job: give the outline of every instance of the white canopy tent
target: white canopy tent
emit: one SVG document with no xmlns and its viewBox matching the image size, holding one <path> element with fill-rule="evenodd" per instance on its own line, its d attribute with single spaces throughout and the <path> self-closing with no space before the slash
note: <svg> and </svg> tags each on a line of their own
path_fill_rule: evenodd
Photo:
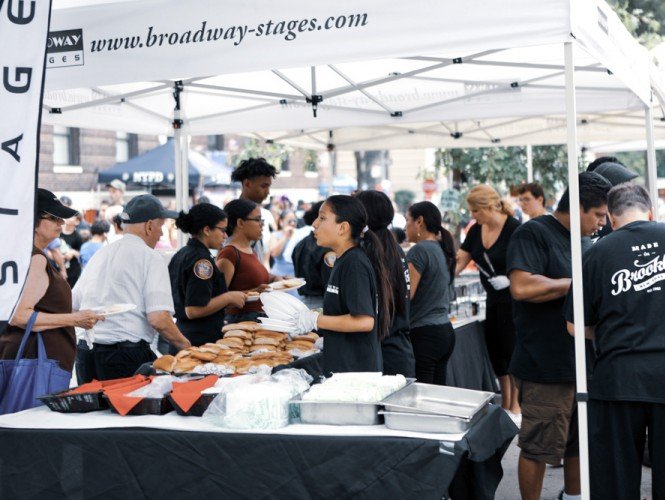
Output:
<svg viewBox="0 0 665 500">
<path fill-rule="evenodd" d="M 653 153 L 652 86 L 648 53 L 633 40 L 607 4 L 593 0 L 561 0 L 494 2 L 471 0 L 459 3 L 399 0 L 354 2 L 347 0 L 303 5 L 295 0 L 272 2 L 141 0 L 102 4 L 53 10 L 45 101 L 47 123 L 155 134 L 173 134 L 180 159 L 185 155 L 186 135 L 235 132 L 292 134 L 294 138 L 307 131 L 373 126 L 401 128 L 405 122 L 443 127 L 445 137 L 457 136 L 456 145 L 528 143 L 519 135 L 538 128 L 546 144 L 555 130 L 566 131 L 570 194 L 573 201 L 579 197 L 577 170 L 578 111 L 586 118 L 590 137 L 603 137 L 608 123 L 620 122 L 621 134 L 644 134 L 644 126 L 634 121 L 637 111 L 645 114 L 647 139 Z M 583 494 L 589 498 L 586 406 L 582 397 L 579 411 Z M 579 205 L 571 202 L 573 276 L 581 276 Z M 576 321 L 576 351 L 579 394 L 586 395 L 583 321 Z M 581 280 L 574 280 L 576 318 L 583 318 Z M 655 159 L 649 155 L 648 183 L 655 191 Z M 180 161 L 181 180 L 188 176 Z M 183 207 L 182 187 L 177 198 Z"/>
</svg>

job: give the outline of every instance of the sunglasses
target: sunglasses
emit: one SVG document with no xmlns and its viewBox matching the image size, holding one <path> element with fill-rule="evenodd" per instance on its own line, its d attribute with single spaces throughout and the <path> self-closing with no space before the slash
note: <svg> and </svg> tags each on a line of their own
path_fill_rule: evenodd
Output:
<svg viewBox="0 0 665 500">
<path fill-rule="evenodd" d="M 49 214 L 44 214 L 40 219 L 44 220 L 48 220 L 57 224 L 64 224 L 65 220 L 59 217 Z"/>
</svg>

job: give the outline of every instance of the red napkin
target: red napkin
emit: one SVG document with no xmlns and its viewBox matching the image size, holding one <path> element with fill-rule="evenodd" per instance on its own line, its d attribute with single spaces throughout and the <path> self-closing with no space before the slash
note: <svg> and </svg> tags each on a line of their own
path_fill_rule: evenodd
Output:
<svg viewBox="0 0 665 500">
<path fill-rule="evenodd" d="M 92 382 L 86 383 L 79 386 L 65 393 L 64 395 L 72 395 L 76 394 L 89 393 L 100 392 L 102 389 L 102 382 L 94 380 Z"/>
<path fill-rule="evenodd" d="M 108 398 L 114 408 L 123 417 L 145 398 L 138 397 L 130 397 L 126 395 L 135 390 L 147 385 L 151 382 L 152 377 L 149 378 L 139 375 L 135 377 L 142 380 L 130 381 L 126 383 L 120 383 L 112 385 L 103 389 L 105 394 Z"/>
<path fill-rule="evenodd" d="M 120 387 L 123 385 L 129 384 L 144 380 L 143 375 L 138 375 L 136 376 L 100 381 L 93 379 L 91 382 L 83 384 L 65 393 L 64 395 L 70 395 L 77 394 L 98 392 L 110 387 Z"/>
<path fill-rule="evenodd" d="M 189 411 L 191 408 L 201 396 L 202 391 L 214 385 L 219 378 L 215 375 L 209 375 L 202 379 L 179 383 L 177 382 L 173 384 L 173 388 L 170 395 L 174 402 L 185 412 Z"/>
</svg>

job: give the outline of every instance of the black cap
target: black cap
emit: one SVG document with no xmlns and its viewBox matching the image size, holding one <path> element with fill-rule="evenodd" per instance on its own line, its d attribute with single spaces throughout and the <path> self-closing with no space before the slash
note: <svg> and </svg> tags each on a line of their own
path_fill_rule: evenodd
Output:
<svg viewBox="0 0 665 500">
<path fill-rule="evenodd" d="M 129 201 L 120 215 L 123 222 L 129 224 L 146 222 L 150 220 L 162 218 L 177 218 L 178 212 L 165 209 L 159 200 L 154 195 L 144 194 L 136 197 Z"/>
<path fill-rule="evenodd" d="M 594 172 L 601 175 L 611 183 L 613 187 L 629 181 L 639 176 L 637 174 L 624 167 L 625 166 L 612 162 L 604 162 L 595 168 Z"/>
<path fill-rule="evenodd" d="M 45 189 L 39 188 L 37 190 L 37 211 L 38 215 L 44 213 L 63 219 L 67 219 L 79 213 L 75 210 L 67 207 L 61 203 L 54 193 Z"/>
</svg>

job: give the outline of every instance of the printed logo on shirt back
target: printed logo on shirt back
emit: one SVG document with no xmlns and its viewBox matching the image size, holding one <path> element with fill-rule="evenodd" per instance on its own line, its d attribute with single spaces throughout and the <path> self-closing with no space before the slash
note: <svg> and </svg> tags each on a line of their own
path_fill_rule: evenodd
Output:
<svg viewBox="0 0 665 500">
<path fill-rule="evenodd" d="M 329 284 L 327 287 L 326 292 L 334 294 L 339 295 L 339 289 L 337 286 L 331 285 Z"/>
<path fill-rule="evenodd" d="M 637 292 L 646 290 L 649 293 L 662 290 L 660 286 L 653 286 L 665 280 L 665 255 L 659 254 L 656 250 L 659 246 L 657 242 L 631 246 L 631 251 L 637 253 L 637 258 L 633 263 L 633 269 L 621 269 L 615 272 L 610 279 L 613 286 L 612 295 L 616 296 L 622 293 L 628 292 L 632 289 Z"/>
</svg>

